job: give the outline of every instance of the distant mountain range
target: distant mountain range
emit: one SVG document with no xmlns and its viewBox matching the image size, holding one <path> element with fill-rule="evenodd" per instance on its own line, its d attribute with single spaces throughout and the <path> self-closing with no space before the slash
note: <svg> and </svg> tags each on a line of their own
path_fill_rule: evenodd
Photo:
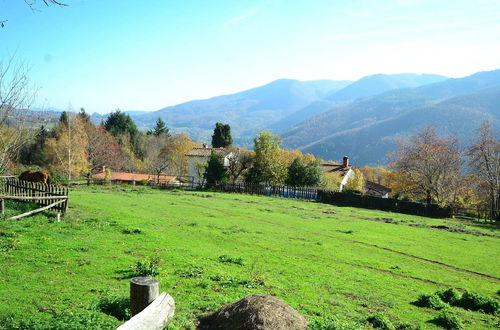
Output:
<svg viewBox="0 0 500 330">
<path fill-rule="evenodd" d="M 268 130 L 283 136 L 285 147 L 310 152 L 325 159 L 339 160 L 344 155 L 350 156 L 355 165 L 376 164 L 387 164 L 386 154 L 395 150 L 398 138 L 407 136 L 427 124 L 433 125 L 444 134 L 455 134 L 466 142 L 484 119 L 490 119 L 498 127 L 500 116 L 500 70 L 488 72 L 480 72 L 465 78 L 453 79 L 438 75 L 426 74 L 378 74 L 364 77 L 354 82 L 329 80 L 303 81 L 288 79 L 280 79 L 263 86 L 233 94 L 214 97 L 209 99 L 192 101 L 150 112 L 140 111 L 127 111 L 141 129 L 151 128 L 160 116 L 174 132 L 186 132 L 196 141 L 209 142 L 216 121 L 231 124 L 233 138 L 238 145 L 252 147 L 252 139 L 260 130 Z M 97 124 L 108 115 L 92 114 L 92 120 Z"/>
<path fill-rule="evenodd" d="M 463 143 L 468 142 L 474 132 L 484 120 L 489 119 L 498 127 L 500 123 L 500 70 L 495 71 L 477 73 L 468 77 L 457 79 L 448 79 L 441 82 L 420 86 L 421 87 L 394 90 L 367 98 L 359 99 L 347 105 L 335 107 L 318 115 L 311 117 L 283 133 L 284 143 L 286 147 L 313 153 L 326 159 L 339 159 L 344 155 L 349 155 L 354 164 L 387 164 L 387 153 L 396 150 L 398 138 L 414 133 L 424 125 L 433 125 L 441 134 L 453 134 L 459 137 Z"/>
</svg>

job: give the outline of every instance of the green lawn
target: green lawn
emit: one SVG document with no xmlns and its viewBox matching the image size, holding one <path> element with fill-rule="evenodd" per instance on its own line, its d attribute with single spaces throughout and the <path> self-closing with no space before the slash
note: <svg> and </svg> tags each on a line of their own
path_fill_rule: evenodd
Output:
<svg viewBox="0 0 500 330">
<path fill-rule="evenodd" d="M 345 207 L 341 208 L 313 202 L 245 195 L 179 191 L 158 191 L 147 188 L 85 187 L 71 191 L 69 214 L 58 224 L 48 213 L 17 221 L 0 221 L 0 314 L 4 316 L 12 314 L 14 318 L 46 314 L 52 311 L 90 309 L 101 296 L 108 294 L 128 296 L 128 278 L 131 265 L 147 257 L 160 257 L 162 270 L 159 276 L 162 291 L 167 291 L 176 300 L 176 314 L 170 328 L 194 328 L 197 316 L 253 293 L 270 293 L 282 299 L 312 321 L 324 322 L 333 316 L 341 322 L 361 323 L 371 314 L 382 312 L 395 324 L 405 323 L 426 328 L 436 328 L 429 321 L 437 316 L 437 311 L 411 305 L 420 294 L 428 294 L 447 287 L 469 290 L 498 299 L 500 271 L 499 231 L 492 227 L 453 220 L 433 219 L 394 213 Z M 451 307 L 470 329 L 497 328 L 500 324 L 497 316 Z M 220 261 L 219 257 L 224 255 L 243 260 L 242 265 Z M 440 230 L 429 226 L 447 226 L 450 230 Z M 9 214 L 21 212 L 10 208 Z M 109 317 L 115 325 L 121 322 Z M 139 228 L 140 233 L 130 233 Z"/>
</svg>

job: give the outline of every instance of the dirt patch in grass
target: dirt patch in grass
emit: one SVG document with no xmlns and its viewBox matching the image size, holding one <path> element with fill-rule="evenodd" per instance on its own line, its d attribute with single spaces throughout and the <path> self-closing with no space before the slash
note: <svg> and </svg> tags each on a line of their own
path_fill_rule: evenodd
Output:
<svg viewBox="0 0 500 330">
<path fill-rule="evenodd" d="M 435 226 L 425 226 L 425 228 L 428 228 L 442 230 L 459 233 L 475 235 L 476 236 L 484 236 L 489 237 L 500 238 L 500 236 L 492 234 L 481 232 L 474 231 L 458 228 L 449 227 L 444 225 L 439 225 Z M 417 226 L 414 224 L 410 224 L 410 226 Z"/>
<path fill-rule="evenodd" d="M 387 223 L 399 224 L 408 226 L 413 227 L 442 230 L 450 232 L 466 234 L 477 236 L 483 236 L 496 238 L 500 238 L 500 236 L 493 234 L 482 232 L 475 231 L 464 229 L 451 227 L 443 225 L 427 225 L 411 223 L 408 224 L 403 221 L 396 221 L 391 218 L 380 218 L 358 217 L 361 219 L 371 221 Z"/>
</svg>

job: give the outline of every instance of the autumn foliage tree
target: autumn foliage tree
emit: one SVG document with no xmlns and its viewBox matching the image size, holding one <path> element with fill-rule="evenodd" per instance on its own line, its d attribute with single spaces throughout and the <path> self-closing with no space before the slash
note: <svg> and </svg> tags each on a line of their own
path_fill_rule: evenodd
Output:
<svg viewBox="0 0 500 330">
<path fill-rule="evenodd" d="M 172 174 L 181 177 L 186 176 L 188 172 L 188 159 L 186 155 L 196 144 L 189 138 L 189 136 L 183 133 L 179 133 L 173 135 L 168 138 L 164 147 L 163 151 L 168 160 L 170 174 Z"/>
<path fill-rule="evenodd" d="M 93 174 L 105 166 L 114 170 L 119 171 L 126 168 L 127 159 L 122 149 L 118 143 L 109 132 L 108 132 L 101 126 L 95 126 L 90 123 L 86 123 L 86 131 L 88 139 L 88 144 L 87 151 L 89 166 L 89 174 Z"/>
<path fill-rule="evenodd" d="M 249 171 L 246 176 L 246 181 L 252 183 L 259 183 L 264 182 L 274 184 L 283 184 L 287 177 L 287 169 L 288 163 L 283 152 L 280 148 L 282 141 L 280 137 L 269 132 L 261 132 L 254 140 L 254 150 L 255 154 L 253 167 Z"/>
<path fill-rule="evenodd" d="M 430 127 L 425 127 L 410 139 L 400 142 L 399 151 L 392 155 L 392 162 L 390 166 L 396 173 L 395 180 L 396 178 L 399 192 L 415 199 L 423 200 L 428 203 L 437 203 L 441 205 L 449 205 L 453 203 L 458 196 L 457 192 L 462 182 L 462 160 L 460 152 L 458 151 L 457 140 L 451 137 L 443 138 L 439 137 L 436 131 Z"/>
<path fill-rule="evenodd" d="M 65 174 L 65 178 L 69 181 L 74 177 L 82 176 L 88 173 L 90 168 L 88 154 L 88 150 L 89 142 L 84 120 L 79 115 L 72 118 L 68 117 L 67 122 L 60 122 L 55 129 L 55 137 L 47 140 L 46 147 L 46 154 L 47 162 L 50 168 Z"/>
<path fill-rule="evenodd" d="M 469 166 L 473 174 L 474 180 L 479 195 L 484 197 L 485 203 L 489 211 L 491 219 L 495 219 L 496 221 L 500 221 L 500 139 L 494 135 L 492 124 L 486 121 L 477 132 L 477 136 L 473 144 L 468 148 Z"/>
</svg>

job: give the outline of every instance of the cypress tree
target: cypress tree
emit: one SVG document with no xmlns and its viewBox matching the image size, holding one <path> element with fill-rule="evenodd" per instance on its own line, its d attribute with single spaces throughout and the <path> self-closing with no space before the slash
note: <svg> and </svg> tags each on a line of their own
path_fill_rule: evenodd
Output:
<svg viewBox="0 0 500 330">
<path fill-rule="evenodd" d="M 215 187 L 219 185 L 227 183 L 227 173 L 222 160 L 216 153 L 215 151 L 212 151 L 211 155 L 206 168 L 205 173 L 206 187 L 209 188 Z"/>
<path fill-rule="evenodd" d="M 215 127 L 214 129 L 214 133 L 212 136 L 212 146 L 215 148 L 226 148 L 232 145 L 233 140 L 231 136 L 231 129 L 229 125 L 230 124 L 225 124 L 217 122 Z"/>
</svg>

